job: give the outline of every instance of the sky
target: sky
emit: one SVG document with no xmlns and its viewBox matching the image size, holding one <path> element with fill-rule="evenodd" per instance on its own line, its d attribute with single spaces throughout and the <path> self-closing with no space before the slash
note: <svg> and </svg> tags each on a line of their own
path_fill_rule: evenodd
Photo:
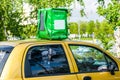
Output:
<svg viewBox="0 0 120 80">
<path fill-rule="evenodd" d="M 97 9 L 97 0 L 84 0 L 85 4 L 85 12 L 87 16 L 88 17 L 81 17 L 80 14 L 80 9 L 82 8 L 79 3 L 79 2 L 76 1 L 74 5 L 74 2 L 70 7 L 72 10 L 72 16 L 71 16 L 69 21 L 72 22 L 84 21 L 88 21 L 92 20 L 96 21 L 97 20 L 101 21 L 105 18 L 101 16 L 100 16 L 96 13 Z"/>
</svg>

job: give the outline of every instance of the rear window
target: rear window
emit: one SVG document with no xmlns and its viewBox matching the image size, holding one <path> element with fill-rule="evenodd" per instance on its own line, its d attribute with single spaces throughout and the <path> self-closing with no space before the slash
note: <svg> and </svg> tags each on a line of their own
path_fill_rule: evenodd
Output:
<svg viewBox="0 0 120 80">
<path fill-rule="evenodd" d="M 13 46 L 4 45 L 0 45 L 0 76 L 2 72 L 2 68 L 3 69 L 5 63 L 8 58 L 8 57 L 11 52 L 13 48 Z"/>
</svg>

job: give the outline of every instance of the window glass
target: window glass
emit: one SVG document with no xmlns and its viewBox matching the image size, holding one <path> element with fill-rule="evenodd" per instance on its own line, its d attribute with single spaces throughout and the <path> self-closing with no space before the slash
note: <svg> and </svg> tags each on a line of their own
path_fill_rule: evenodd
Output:
<svg viewBox="0 0 120 80">
<path fill-rule="evenodd" d="M 12 46 L 4 45 L 0 45 L 0 75 L 2 72 L 2 70 L 7 59 L 13 48 Z"/>
<path fill-rule="evenodd" d="M 31 50 L 29 50 L 26 58 L 25 67 L 26 65 L 25 70 L 25 76 L 28 77 L 32 77 L 30 76 L 34 77 L 47 75 L 51 75 L 55 74 L 53 75 L 59 74 L 68 73 L 70 72 L 67 60 L 63 49 L 61 45 L 45 45 L 41 46 L 36 46 L 29 49 Z"/>
<path fill-rule="evenodd" d="M 110 58 L 107 56 L 106 55 L 107 63 L 108 63 L 107 66 L 109 69 L 112 64 L 113 66 L 114 67 L 116 71 L 118 71 L 118 67 L 115 61 Z"/>
<path fill-rule="evenodd" d="M 111 59 L 104 54 L 104 53 L 97 49 L 89 46 L 75 45 L 70 45 L 70 47 L 74 56 L 75 59 L 78 66 L 79 72 L 95 72 L 104 71 L 108 71 L 108 66 L 111 61 L 115 66 L 116 64 L 112 59 Z M 116 67 L 116 69 L 118 69 L 117 66 Z"/>
</svg>

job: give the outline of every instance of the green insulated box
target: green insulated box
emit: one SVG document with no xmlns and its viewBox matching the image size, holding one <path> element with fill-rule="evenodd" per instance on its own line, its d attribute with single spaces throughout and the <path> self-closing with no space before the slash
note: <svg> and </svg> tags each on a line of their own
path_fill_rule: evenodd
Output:
<svg viewBox="0 0 120 80">
<path fill-rule="evenodd" d="M 67 9 L 55 8 L 51 8 L 47 9 L 39 9 L 38 12 L 38 25 L 37 34 L 37 38 L 44 39 L 48 39 L 52 40 L 53 39 L 57 40 L 60 39 L 60 40 L 68 38 L 68 34 L 67 21 Z"/>
</svg>

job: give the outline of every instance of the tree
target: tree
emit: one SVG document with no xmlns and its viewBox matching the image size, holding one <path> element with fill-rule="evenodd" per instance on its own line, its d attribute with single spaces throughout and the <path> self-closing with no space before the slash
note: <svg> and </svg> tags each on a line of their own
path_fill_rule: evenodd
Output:
<svg viewBox="0 0 120 80">
<path fill-rule="evenodd" d="M 0 35 L 2 35 L 3 35 L 3 37 L 1 36 L 0 39 L 0 40 L 4 40 L 6 39 L 8 35 L 8 31 L 9 31 L 11 35 L 19 37 L 24 37 L 25 35 L 23 36 L 24 33 L 26 33 L 26 34 L 30 32 L 28 31 L 29 32 L 24 32 L 25 30 L 24 28 L 27 28 L 26 25 L 23 27 L 24 26 L 20 24 L 24 19 L 23 15 L 22 17 L 23 13 L 23 3 L 27 2 L 28 3 L 34 7 L 34 9 L 31 13 L 29 18 L 36 18 L 37 16 L 37 9 L 45 8 L 49 8 L 64 7 L 69 7 L 70 5 L 74 0 L 12 0 L 14 1 L 10 0 L 1 0 L 0 3 L 0 21 L 1 19 L 0 26 L 1 26 L 0 31 Z M 84 1 L 82 0 L 76 0 L 79 1 L 81 6 L 85 6 L 84 3 Z M 84 13 L 84 7 L 83 7 L 80 12 L 82 16 L 86 15 Z M 98 0 L 98 3 L 103 4 L 104 2 L 104 0 Z M 36 24 L 35 23 L 34 26 L 35 30 L 33 30 L 35 33 L 36 27 L 35 28 Z"/>
<path fill-rule="evenodd" d="M 12 35 L 19 35 L 18 32 L 19 34 L 18 28 L 19 30 L 19 25 L 22 19 L 21 17 L 22 9 L 22 4 L 21 6 L 22 3 L 21 2 L 22 0 L 13 1 L 9 0 L 1 0 L 0 3 L 0 21 L 1 19 L 0 26 L 1 26 L 0 31 L 1 32 L 0 35 L 3 35 L 2 39 L 1 37 L 0 40 L 6 40 L 6 39 L 8 35 L 8 31 L 7 33 L 8 29 L 10 31 Z"/>
<path fill-rule="evenodd" d="M 94 26 L 95 25 L 92 25 L 91 21 L 88 28 L 87 29 L 89 30 L 86 30 L 90 33 L 88 34 L 91 34 L 91 32 L 95 31 L 96 38 L 100 40 L 101 40 L 102 43 L 105 49 L 109 49 L 112 44 L 109 44 L 112 39 L 113 41 L 113 30 L 114 32 L 113 28 L 117 27 L 115 26 L 120 26 L 120 1 L 118 0 L 109 0 L 111 1 L 106 7 L 105 0 L 97 0 L 98 4 L 99 2 L 98 10 L 99 11 L 97 11 L 99 15 L 104 16 L 106 20 L 107 20 L 109 21 L 102 22 L 101 25 L 98 23 Z M 84 1 L 82 0 L 77 0 L 83 2 L 84 5 Z M 85 11 L 83 10 L 81 13 L 82 13 Z M 95 27 L 96 28 L 91 28 L 91 27 Z M 95 30 L 92 30 L 93 29 Z"/>
<path fill-rule="evenodd" d="M 98 12 L 97 10 L 98 14 L 99 14 L 104 17 L 105 17 L 105 18 L 109 23 L 110 24 L 109 28 L 113 27 L 112 28 L 111 34 L 114 30 L 115 30 L 117 26 L 120 26 L 120 0 L 111 0 L 111 2 L 106 6 L 101 6 L 101 4 L 98 8 Z M 118 43 L 117 40 L 115 40 L 117 45 L 120 45 L 118 40 Z M 107 39 L 105 36 L 105 40 L 107 44 L 108 43 L 107 40 Z M 120 46 L 115 46 L 117 47 L 119 47 Z M 120 49 L 118 48 L 115 50 Z M 107 38 L 109 39 L 111 38 Z M 119 54 L 118 56 L 120 56 Z M 118 38 L 119 38 L 119 37 L 118 36 Z M 108 40 L 109 41 L 111 40 Z"/>
<path fill-rule="evenodd" d="M 106 7 L 101 6 L 101 4 L 98 8 L 98 12 L 97 10 L 98 14 L 101 14 L 99 15 L 104 16 L 107 21 L 108 19 L 108 22 L 112 25 L 110 26 L 117 27 L 115 26 L 120 26 L 120 1 L 116 0 L 111 0 L 111 4 L 110 2 Z"/>
<path fill-rule="evenodd" d="M 25 25 L 21 26 L 23 31 L 19 34 L 21 34 L 20 38 L 21 36 L 21 39 L 25 39 L 34 38 L 36 34 L 36 29 L 37 29 L 35 25 L 29 24 L 30 25 Z M 24 28 L 23 29 L 23 27 L 24 27 Z"/>
<path fill-rule="evenodd" d="M 64 7 L 67 6 L 65 7 L 69 6 L 70 6 L 70 5 L 73 0 L 56 0 L 58 1 L 54 0 L 25 0 L 25 1 L 30 3 L 32 5 L 38 9 L 45 8 L 53 8 L 60 7 Z"/>
<path fill-rule="evenodd" d="M 105 21 L 102 21 L 99 27 L 99 28 L 96 29 L 95 33 L 95 37 L 102 42 L 102 46 L 105 47 L 103 48 L 107 50 L 110 49 L 113 44 L 113 43 L 110 42 L 113 41 L 114 36 L 113 38 L 113 32 L 112 28 L 108 23 L 108 22 L 104 20 Z"/>
<path fill-rule="evenodd" d="M 33 26 L 32 24 L 30 25 L 24 25 L 23 22 L 24 21 L 30 17 L 25 17 L 24 15 L 23 6 L 23 2 L 24 4 L 23 0 L 17 0 L 13 1 L 9 0 L 1 0 L 0 3 L 0 21 L 1 19 L 0 26 L 1 26 L 0 31 L 0 40 L 7 40 L 7 38 L 10 34 L 12 37 L 18 37 L 22 39 L 29 38 L 29 37 L 34 35 L 35 37 L 36 30 L 35 32 L 36 28 L 36 25 Z"/>
<path fill-rule="evenodd" d="M 5 36 L 3 30 L 4 30 L 3 27 L 0 27 L 0 41 L 1 41 L 5 39 Z"/>
<path fill-rule="evenodd" d="M 70 25 L 68 26 L 70 30 L 70 34 L 78 34 L 78 24 L 76 23 L 72 23 L 74 22 L 68 24 Z"/>
<path fill-rule="evenodd" d="M 91 36 L 93 33 L 95 28 L 95 24 L 94 21 L 89 21 L 88 24 L 87 31 L 89 35 L 89 37 L 93 37 Z"/>
<path fill-rule="evenodd" d="M 101 29 L 100 28 L 100 23 L 97 19 L 95 23 L 95 27 L 94 31 L 97 32 L 97 30 Z"/>
<path fill-rule="evenodd" d="M 37 16 L 37 11 L 38 9 L 49 8 L 54 8 L 63 7 L 61 8 L 66 7 L 68 8 L 74 0 L 24 0 L 24 2 L 28 3 L 33 6 L 34 10 L 32 12 L 31 10 L 31 15 L 29 15 L 33 17 L 31 18 L 36 18 Z"/>
<path fill-rule="evenodd" d="M 87 25 L 88 27 L 87 23 L 89 23 L 85 21 L 81 21 L 80 24 L 79 28 L 80 26 L 80 33 L 82 38 L 84 33 L 85 35 L 87 31 Z"/>
</svg>

